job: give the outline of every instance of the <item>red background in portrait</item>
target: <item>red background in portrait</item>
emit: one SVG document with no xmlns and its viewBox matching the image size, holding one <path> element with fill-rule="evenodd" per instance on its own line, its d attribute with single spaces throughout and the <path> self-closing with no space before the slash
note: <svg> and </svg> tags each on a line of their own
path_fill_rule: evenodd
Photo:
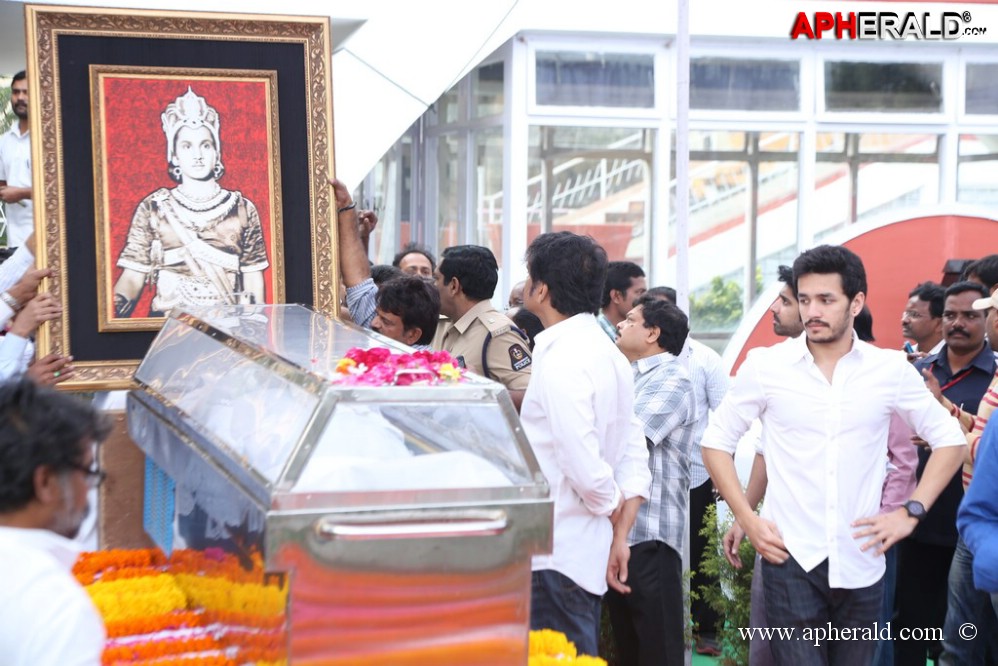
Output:
<svg viewBox="0 0 998 666">
<path fill-rule="evenodd" d="M 159 188 L 172 188 L 177 184 L 168 176 L 167 147 L 160 117 L 166 106 L 191 88 L 219 113 L 220 159 L 226 170 L 218 184 L 225 189 L 238 191 L 256 206 L 260 218 L 269 261 L 274 264 L 274 246 L 271 229 L 271 205 L 270 168 L 273 148 L 269 139 L 270 111 L 267 102 L 268 80 L 247 81 L 226 79 L 150 78 L 112 77 L 103 77 L 104 106 L 103 147 L 106 167 L 104 184 L 107 189 L 106 226 L 109 254 L 106 261 L 108 308 L 113 302 L 112 287 L 122 271 L 117 265 L 135 209 L 142 199 Z M 153 290 L 146 287 L 132 317 L 147 317 Z M 263 271 L 267 303 L 275 303 L 273 268 Z"/>
</svg>

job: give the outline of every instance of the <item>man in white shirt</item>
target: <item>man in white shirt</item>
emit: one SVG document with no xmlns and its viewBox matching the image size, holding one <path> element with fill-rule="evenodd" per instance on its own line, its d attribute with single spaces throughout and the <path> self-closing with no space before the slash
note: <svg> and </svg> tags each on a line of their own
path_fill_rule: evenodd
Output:
<svg viewBox="0 0 998 666">
<path fill-rule="evenodd" d="M 855 338 L 852 321 L 865 304 L 866 278 L 861 258 L 842 246 L 821 246 L 800 254 L 793 266 L 805 335 L 749 354 L 703 439 L 704 461 L 718 489 L 762 558 L 767 615 L 770 626 L 794 630 L 793 638 L 773 641 L 772 648 L 778 664 L 869 664 L 877 644 L 873 631 L 881 609 L 885 551 L 910 533 L 962 463 L 966 442 L 958 423 L 937 403 L 902 353 L 876 348 Z M 910 500 L 895 511 L 878 515 L 884 478 L 888 428 L 895 413 L 932 446 L 934 454 Z M 732 458 L 738 441 L 755 418 L 760 418 L 766 435 L 767 495 L 762 517 L 754 514 L 739 483 Z"/>
<path fill-rule="evenodd" d="M 14 75 L 11 86 L 11 107 L 18 120 L 0 140 L 0 200 L 4 201 L 7 224 L 7 247 L 18 247 L 24 243 L 33 230 L 33 214 L 31 168 L 31 151 L 29 131 L 28 104 L 28 89 L 25 72 L 21 71 Z"/>
<path fill-rule="evenodd" d="M 627 538 L 641 503 L 648 495 L 651 479 L 643 430 L 633 411 L 634 387 L 630 365 L 600 328 L 593 313 L 598 309 L 607 266 L 606 252 L 593 239 L 566 232 L 540 234 L 527 250 L 528 277 L 524 290 L 525 307 L 539 317 L 546 329 L 536 337 L 532 377 L 525 394 L 521 412 L 523 428 L 549 485 L 554 503 L 553 553 L 533 558 L 531 628 L 563 631 L 582 654 L 596 655 L 601 597 L 609 585 L 627 595 L 627 565 L 630 554 Z"/>
<path fill-rule="evenodd" d="M 0 653 L 4 666 L 99 666 L 105 638 L 104 625 L 91 600 L 70 572 L 80 550 L 73 540 L 89 510 L 88 490 L 99 484 L 104 475 L 96 460 L 96 446 L 109 432 L 108 424 L 87 403 L 25 380 L 0 385 L 0 573 L 0 584 L 6 601 L 0 606 Z"/>
</svg>

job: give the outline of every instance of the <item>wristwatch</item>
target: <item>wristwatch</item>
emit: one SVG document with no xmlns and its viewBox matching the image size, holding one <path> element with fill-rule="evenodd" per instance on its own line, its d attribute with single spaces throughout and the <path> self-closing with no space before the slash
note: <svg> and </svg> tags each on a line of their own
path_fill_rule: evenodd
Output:
<svg viewBox="0 0 998 666">
<path fill-rule="evenodd" d="M 924 506 L 921 502 L 914 500 L 910 500 L 903 505 L 909 516 L 919 521 L 923 520 L 926 516 L 927 512 Z"/>
</svg>

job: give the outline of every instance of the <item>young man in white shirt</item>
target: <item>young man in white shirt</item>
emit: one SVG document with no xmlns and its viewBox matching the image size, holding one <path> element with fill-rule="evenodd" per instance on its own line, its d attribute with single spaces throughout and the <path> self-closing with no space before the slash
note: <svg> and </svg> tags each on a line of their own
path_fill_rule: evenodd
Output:
<svg viewBox="0 0 998 666">
<path fill-rule="evenodd" d="M 608 585 L 627 595 L 628 536 L 641 503 L 648 495 L 651 478 L 643 430 L 633 411 L 634 387 L 631 366 L 599 326 L 594 315 L 598 309 L 607 267 L 606 253 L 593 239 L 565 232 L 538 235 L 527 250 L 528 277 L 524 290 L 525 307 L 539 317 L 546 329 L 536 337 L 532 377 L 522 403 L 521 422 L 554 498 L 553 553 L 533 558 L 531 628 L 549 628 L 565 633 L 581 654 L 596 655 L 600 600 Z"/>
<path fill-rule="evenodd" d="M 25 72 L 21 71 L 14 75 L 11 85 L 11 108 L 18 120 L 0 140 L 0 199 L 6 204 L 7 236 L 8 247 L 20 247 L 33 231 L 33 214 L 31 170 L 31 156 L 28 108 L 28 89 Z"/>
<path fill-rule="evenodd" d="M 966 442 L 958 423 L 937 403 L 901 352 L 878 349 L 855 338 L 852 321 L 865 304 L 866 278 L 861 259 L 845 247 L 824 245 L 802 253 L 793 266 L 805 336 L 750 352 L 703 439 L 704 461 L 717 487 L 762 558 L 767 616 L 771 627 L 792 629 L 793 638 L 772 641 L 777 664 L 869 664 L 877 644 L 876 625 L 881 606 L 885 551 L 911 532 L 962 463 Z M 884 478 L 888 428 L 895 413 L 932 446 L 934 453 L 909 501 L 896 511 L 878 515 Z M 761 418 L 766 436 L 766 461 L 769 484 L 762 517 L 755 515 L 737 478 L 732 458 L 738 441 L 754 418 Z"/>
<path fill-rule="evenodd" d="M 0 653 L 4 666 L 100 666 L 106 632 L 101 617 L 71 571 L 80 551 L 74 540 L 89 509 L 88 490 L 97 486 L 104 476 L 95 457 L 97 443 L 106 437 L 110 427 L 89 404 L 24 379 L 0 385 L 0 500 L 0 587 L 4 590 L 5 602 L 0 608 Z"/>
</svg>

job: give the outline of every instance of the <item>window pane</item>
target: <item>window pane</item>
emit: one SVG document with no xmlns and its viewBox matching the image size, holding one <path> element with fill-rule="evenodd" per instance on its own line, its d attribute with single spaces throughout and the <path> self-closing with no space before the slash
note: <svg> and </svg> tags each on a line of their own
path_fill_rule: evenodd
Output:
<svg viewBox="0 0 998 666">
<path fill-rule="evenodd" d="M 477 223 L 474 238 L 468 239 L 469 243 L 479 244 L 490 248 L 496 256 L 499 263 L 503 263 L 501 254 L 502 242 L 503 186 L 503 130 L 497 127 L 481 131 L 475 133 L 475 147 L 476 171 L 473 185 L 477 212 Z"/>
<path fill-rule="evenodd" d="M 442 125 L 454 123 L 460 120 L 460 116 L 459 93 L 458 86 L 454 86 L 440 97 L 434 104 L 430 106 L 427 115 L 430 125 Z"/>
<path fill-rule="evenodd" d="M 477 68 L 471 78 L 473 109 L 474 117 L 482 117 L 502 114 L 504 102 L 504 64 L 500 62 L 481 66 Z"/>
<path fill-rule="evenodd" d="M 965 98 L 966 114 L 998 114 L 998 64 L 968 64 L 966 68 L 966 85 Z"/>
<path fill-rule="evenodd" d="M 564 230 L 591 235 L 603 245 L 611 260 L 630 260 L 646 266 L 645 242 L 651 205 L 650 196 L 651 130 L 633 129 L 531 127 L 528 151 L 528 243 L 543 230 L 559 231 Z M 570 135 L 578 142 L 572 146 L 567 140 Z"/>
<path fill-rule="evenodd" d="M 440 135 L 438 142 L 437 156 L 438 186 L 437 211 L 437 248 L 442 249 L 459 244 L 460 209 L 459 172 L 461 161 L 460 139 L 454 135 Z"/>
<path fill-rule="evenodd" d="M 376 263 L 390 263 L 399 247 L 412 240 L 422 240 L 419 235 L 423 230 L 413 228 L 410 222 L 412 218 L 411 209 L 412 131 L 403 135 L 382 158 L 362 184 L 359 196 L 354 195 L 359 208 L 374 210 L 378 216 L 379 222 L 370 236 L 369 246 Z M 370 182 L 370 191 L 363 189 Z"/>
<path fill-rule="evenodd" d="M 875 63 L 853 62 L 825 62 L 825 108 L 832 111 L 939 112 L 942 108 L 942 65 L 934 63 Z"/>
<path fill-rule="evenodd" d="M 791 132 L 698 131 L 690 135 L 690 208 L 689 217 L 690 253 L 691 327 L 697 337 L 712 344 L 722 346 L 740 322 L 746 306 L 750 306 L 765 285 L 777 281 L 777 266 L 791 262 L 797 253 L 798 171 L 800 134 Z M 675 184 L 673 180 L 671 194 L 675 202 Z"/>
<path fill-rule="evenodd" d="M 798 110 L 800 105 L 799 93 L 800 67 L 797 61 L 763 60 L 712 58 L 693 58 L 690 68 L 690 108 L 695 109 L 738 110 Z"/>
<path fill-rule="evenodd" d="M 929 134 L 847 133 L 818 133 L 817 138 L 818 151 L 816 171 L 814 215 L 810 221 L 814 226 L 816 240 L 821 240 L 851 223 L 876 216 L 892 210 L 924 204 L 936 204 L 939 196 L 938 136 Z"/>
<path fill-rule="evenodd" d="M 998 135 L 962 135 L 959 141 L 958 202 L 991 206 L 998 206 L 998 182 L 995 178 L 995 174 L 998 169 Z"/>
<path fill-rule="evenodd" d="M 540 105 L 622 107 L 654 108 L 654 56 L 642 54 L 622 54 L 589 52 L 539 51 L 536 55 L 536 102 Z"/>
</svg>

